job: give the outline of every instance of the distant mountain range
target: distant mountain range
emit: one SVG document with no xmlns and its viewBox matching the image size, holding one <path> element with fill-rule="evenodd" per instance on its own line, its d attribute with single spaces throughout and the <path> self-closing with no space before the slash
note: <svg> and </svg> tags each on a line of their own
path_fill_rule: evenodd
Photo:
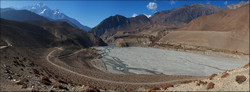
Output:
<svg viewBox="0 0 250 92">
<path fill-rule="evenodd" d="M 182 7 L 170 10 L 156 12 L 152 17 L 148 18 L 144 15 L 140 15 L 135 17 L 127 18 L 123 16 L 119 15 L 109 17 L 104 20 L 98 25 L 91 30 L 90 32 L 95 34 L 95 35 L 100 37 L 104 40 L 107 41 L 116 35 L 133 34 L 141 32 L 141 31 L 150 30 L 152 31 L 158 29 L 159 27 L 163 29 L 166 28 L 178 28 L 188 23 L 192 20 L 201 16 L 204 16 L 213 14 L 219 11 L 227 9 L 226 7 L 219 7 L 211 5 L 207 5 L 198 4 L 194 5 L 190 5 L 192 6 L 186 5 L 182 6 Z"/>
<path fill-rule="evenodd" d="M 33 12 L 37 14 L 53 20 L 60 21 L 64 21 L 68 23 L 77 28 L 87 31 L 88 31 L 92 28 L 83 25 L 80 23 L 75 19 L 71 18 L 63 13 L 62 13 L 57 9 L 51 9 L 46 5 L 42 3 L 37 3 L 37 4 L 30 6 L 26 6 L 21 9 L 25 9 Z"/>
<path fill-rule="evenodd" d="M 227 8 L 232 9 L 236 9 L 247 4 L 249 4 L 249 1 L 245 2 L 246 1 L 242 1 L 236 4 L 232 4 L 227 6 Z"/>
<path fill-rule="evenodd" d="M 17 10 L 9 8 L 4 8 L 2 9 L 1 10 L 1 15 L 0 17 L 8 20 L 21 21 L 26 21 L 30 20 L 35 21 L 48 21 L 50 20 L 42 16 L 36 14 L 27 10 Z"/>
<path fill-rule="evenodd" d="M 111 38 L 113 40 L 114 36 L 127 35 L 136 34 L 140 33 L 140 35 L 144 34 L 153 35 L 160 35 L 155 31 L 162 31 L 170 29 L 177 29 L 187 24 L 194 19 L 195 19 L 202 16 L 207 16 L 218 12 L 223 10 L 234 9 L 238 8 L 244 5 L 249 4 L 249 2 L 245 2 L 243 1 L 237 4 L 228 5 L 227 7 L 220 7 L 206 4 L 206 5 L 201 4 L 187 5 L 183 5 L 182 7 L 169 10 L 159 11 L 154 14 L 150 17 L 148 18 L 142 15 L 138 16 L 129 18 L 127 18 L 121 15 L 112 16 L 105 19 L 98 25 L 90 30 L 89 32 L 94 34 L 102 39 L 107 42 L 110 42 Z"/>
</svg>

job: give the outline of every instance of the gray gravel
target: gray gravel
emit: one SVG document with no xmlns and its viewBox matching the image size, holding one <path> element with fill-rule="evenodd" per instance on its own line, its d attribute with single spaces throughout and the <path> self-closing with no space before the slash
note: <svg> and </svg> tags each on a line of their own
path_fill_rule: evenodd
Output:
<svg viewBox="0 0 250 92">
<path fill-rule="evenodd" d="M 248 63 L 248 61 L 240 60 L 218 56 L 211 56 L 192 53 L 185 52 L 181 52 L 168 50 L 164 50 L 155 48 L 141 47 L 123 47 L 108 46 L 104 47 L 96 47 L 100 52 L 102 55 L 104 57 L 99 60 L 103 61 L 106 65 L 108 70 L 102 70 L 114 73 L 122 73 L 129 74 L 127 73 L 146 74 L 157 74 L 178 75 L 191 75 L 204 76 L 208 76 L 214 73 L 222 72 L 226 70 L 234 69 L 238 67 Z"/>
</svg>

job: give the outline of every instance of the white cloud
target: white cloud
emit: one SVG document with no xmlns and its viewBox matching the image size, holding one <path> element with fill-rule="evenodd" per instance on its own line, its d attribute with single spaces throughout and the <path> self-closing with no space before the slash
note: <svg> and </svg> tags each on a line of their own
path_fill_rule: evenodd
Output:
<svg viewBox="0 0 250 92">
<path fill-rule="evenodd" d="M 150 17 L 152 16 L 150 15 L 144 14 L 145 16 L 149 18 Z"/>
<path fill-rule="evenodd" d="M 149 2 L 149 4 L 147 6 L 148 9 L 154 11 L 157 9 L 157 3 L 153 2 Z"/>
<path fill-rule="evenodd" d="M 136 17 L 138 15 L 135 13 L 133 13 L 132 17 Z"/>
<path fill-rule="evenodd" d="M 226 1 L 225 0 L 224 5 L 227 5 L 228 3 L 228 1 Z"/>
<path fill-rule="evenodd" d="M 175 1 L 174 0 L 170 0 L 170 5 L 174 5 L 175 3 Z"/>
</svg>

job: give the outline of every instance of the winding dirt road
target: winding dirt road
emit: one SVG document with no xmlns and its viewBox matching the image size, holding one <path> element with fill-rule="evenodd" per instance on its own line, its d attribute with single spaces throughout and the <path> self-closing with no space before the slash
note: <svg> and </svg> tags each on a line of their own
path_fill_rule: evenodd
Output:
<svg viewBox="0 0 250 92">
<path fill-rule="evenodd" d="M 52 65 L 58 68 L 71 73 L 74 74 L 79 75 L 77 76 L 82 76 L 82 77 L 97 81 L 110 83 L 117 84 L 122 84 L 137 85 L 156 85 L 170 83 L 184 81 L 188 80 L 201 79 L 205 79 L 203 78 L 190 78 L 182 79 L 174 80 L 159 82 L 126 82 L 118 81 L 108 80 L 97 78 L 90 76 L 82 74 L 79 73 L 68 69 L 60 66 L 54 63 L 50 60 L 51 57 L 55 57 L 51 55 L 53 54 L 53 53 L 58 50 L 63 50 L 59 48 L 57 48 L 53 50 L 46 56 L 47 63 L 48 62 Z M 77 54 L 81 52 L 82 50 L 83 49 L 79 50 L 73 53 L 73 54 Z"/>
</svg>

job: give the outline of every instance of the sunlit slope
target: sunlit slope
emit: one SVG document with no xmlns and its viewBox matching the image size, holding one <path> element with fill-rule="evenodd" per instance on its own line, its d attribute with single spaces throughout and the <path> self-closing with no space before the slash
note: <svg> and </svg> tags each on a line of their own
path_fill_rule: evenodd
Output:
<svg viewBox="0 0 250 92">
<path fill-rule="evenodd" d="M 195 19 L 188 24 L 182 28 L 178 29 L 178 31 L 174 31 L 170 32 L 159 41 L 160 43 L 164 43 L 165 44 L 170 42 L 175 43 L 179 43 L 194 46 L 203 46 L 207 48 L 210 48 L 220 50 L 226 50 L 245 53 L 249 55 L 249 5 L 247 5 L 242 7 L 235 10 L 227 10 L 216 13 L 212 15 L 200 17 L 196 19 Z"/>
</svg>

